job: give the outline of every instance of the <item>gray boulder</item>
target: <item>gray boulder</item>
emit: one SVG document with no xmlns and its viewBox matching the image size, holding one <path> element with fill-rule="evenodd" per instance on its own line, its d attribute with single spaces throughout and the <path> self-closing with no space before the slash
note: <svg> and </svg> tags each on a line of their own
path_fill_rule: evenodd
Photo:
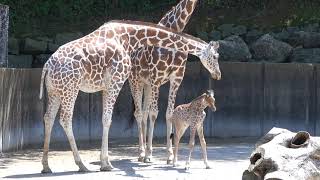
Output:
<svg viewBox="0 0 320 180">
<path fill-rule="evenodd" d="M 232 29 L 232 34 L 235 35 L 240 35 L 238 36 L 243 35 L 247 33 L 247 27 L 243 25 L 239 25 L 235 27 Z"/>
<path fill-rule="evenodd" d="M 8 67 L 11 68 L 30 68 L 32 67 L 32 63 L 33 59 L 32 55 L 9 55 L 8 58 Z"/>
<path fill-rule="evenodd" d="M 320 63 L 320 48 L 311 48 L 309 49 L 297 48 L 295 49 L 294 49 L 291 56 L 290 55 L 290 60 L 291 62 L 306 63 Z"/>
<path fill-rule="evenodd" d="M 20 48 L 19 47 L 19 40 L 15 38 L 11 37 L 10 37 L 8 41 L 8 53 L 11 54 L 18 55 L 19 53 Z"/>
<path fill-rule="evenodd" d="M 219 31 L 214 30 L 212 31 L 207 35 L 209 36 L 210 40 L 217 41 L 217 40 L 221 40 L 222 36 L 221 32 Z"/>
<path fill-rule="evenodd" d="M 305 48 L 315 48 L 320 47 L 320 33 L 312 32 L 298 31 L 300 32 L 296 32 L 292 33 L 288 39 L 288 43 L 295 47 L 299 46 L 303 46 Z"/>
<path fill-rule="evenodd" d="M 219 49 L 218 51 L 220 55 L 219 57 L 221 57 L 219 59 L 223 61 L 248 61 L 252 56 L 248 47 L 241 37 L 234 35 L 222 40 L 220 40 L 219 43 Z"/>
<path fill-rule="evenodd" d="M 51 55 L 52 54 L 41 54 L 36 56 L 35 55 L 35 59 L 33 64 L 37 67 L 42 67 L 49 58 Z"/>
<path fill-rule="evenodd" d="M 82 37 L 84 35 L 80 32 L 77 32 L 73 33 L 61 33 L 57 34 L 55 40 L 55 44 L 59 45 L 59 46 L 67 43 L 74 40 Z"/>
<path fill-rule="evenodd" d="M 258 39 L 263 35 L 263 32 L 259 31 L 255 29 L 248 31 L 246 35 L 245 36 L 245 42 L 249 44 L 253 43 L 254 42 Z"/>
<path fill-rule="evenodd" d="M 233 31 L 234 24 L 222 24 L 222 25 L 218 27 L 218 31 L 219 29 L 222 33 L 223 38 L 224 37 L 228 37 L 228 36 L 232 35 L 232 31 Z"/>
<path fill-rule="evenodd" d="M 53 43 L 48 43 L 48 51 L 52 53 L 56 51 L 60 46 L 60 45 Z"/>
<path fill-rule="evenodd" d="M 254 43 L 251 46 L 251 51 L 254 59 L 262 61 L 277 62 L 284 62 L 292 52 L 292 47 L 288 44 L 284 42 L 277 40 L 270 35 L 266 34 L 260 38 Z"/>
<path fill-rule="evenodd" d="M 26 38 L 24 42 L 25 42 L 24 45 L 23 52 L 28 53 L 42 53 L 46 51 L 47 49 L 47 42 L 43 41 L 40 41 L 29 38 Z"/>
</svg>

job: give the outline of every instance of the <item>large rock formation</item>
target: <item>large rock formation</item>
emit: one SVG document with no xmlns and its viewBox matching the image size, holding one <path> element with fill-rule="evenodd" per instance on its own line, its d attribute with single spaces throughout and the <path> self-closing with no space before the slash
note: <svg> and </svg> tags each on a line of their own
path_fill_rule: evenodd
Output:
<svg viewBox="0 0 320 180">
<path fill-rule="evenodd" d="M 254 43 L 253 43 L 251 47 L 253 58 L 253 59 L 262 61 L 275 62 L 284 62 L 290 54 L 292 50 L 292 47 L 288 44 L 284 42 L 277 40 L 270 35 L 266 34 L 260 38 Z"/>
<path fill-rule="evenodd" d="M 250 158 L 250 165 L 243 175 L 243 180 L 308 180 L 313 180 L 320 179 L 320 137 L 311 137 L 309 133 L 304 131 L 301 131 L 297 133 L 292 132 L 285 129 L 277 128 L 273 128 L 262 138 L 257 142 L 256 147 Z"/>
<path fill-rule="evenodd" d="M 222 40 L 220 40 L 219 43 L 219 49 L 218 51 L 220 56 L 219 57 L 220 60 L 223 61 L 248 61 L 252 56 L 250 52 L 249 48 L 245 42 L 243 41 L 241 37 L 234 35 Z"/>
</svg>

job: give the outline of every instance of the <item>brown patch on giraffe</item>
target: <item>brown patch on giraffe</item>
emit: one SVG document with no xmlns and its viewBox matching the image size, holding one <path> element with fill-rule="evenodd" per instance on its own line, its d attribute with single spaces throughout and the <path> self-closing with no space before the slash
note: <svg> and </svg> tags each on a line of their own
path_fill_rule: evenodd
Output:
<svg viewBox="0 0 320 180">
<path fill-rule="evenodd" d="M 188 3 L 186 7 L 187 12 L 190 14 L 192 13 L 193 7 L 193 3 L 191 2 L 192 3 Z"/>
<path fill-rule="evenodd" d="M 184 25 L 184 23 L 179 19 L 177 22 L 177 23 L 179 27 L 183 27 Z"/>
<path fill-rule="evenodd" d="M 182 68 L 180 68 L 176 74 L 177 76 L 182 77 L 184 76 L 184 69 Z"/>
<path fill-rule="evenodd" d="M 142 58 L 141 60 L 140 58 L 140 65 L 142 69 L 148 69 L 149 67 L 148 62 L 146 58 Z"/>
<path fill-rule="evenodd" d="M 162 41 L 162 45 L 167 47 L 169 44 L 172 44 L 172 41 L 170 39 L 166 39 Z"/>
<path fill-rule="evenodd" d="M 182 60 L 179 58 L 175 58 L 174 61 L 174 65 L 178 66 L 182 64 Z"/>
<path fill-rule="evenodd" d="M 157 69 L 161 71 L 163 71 L 167 68 L 166 65 L 163 61 L 159 61 L 157 65 Z"/>
<path fill-rule="evenodd" d="M 119 35 L 123 34 L 127 31 L 126 30 L 124 27 L 120 26 L 119 28 L 119 26 L 115 28 L 115 33 Z"/>
<path fill-rule="evenodd" d="M 110 39 L 114 37 L 114 32 L 110 30 L 111 31 L 107 31 L 107 33 L 106 37 Z"/>
<path fill-rule="evenodd" d="M 140 30 L 136 32 L 136 37 L 140 40 L 145 37 L 146 37 L 146 34 L 144 30 Z"/>
<path fill-rule="evenodd" d="M 181 19 L 185 20 L 187 17 L 187 15 L 184 10 L 181 15 Z"/>
<path fill-rule="evenodd" d="M 152 37 L 150 38 L 149 39 L 150 43 L 153 44 L 158 44 L 160 41 L 161 40 L 156 37 Z"/>
<path fill-rule="evenodd" d="M 160 30 L 158 34 L 158 37 L 162 40 L 166 38 L 168 38 L 167 34 L 164 32 Z"/>
<path fill-rule="evenodd" d="M 147 36 L 150 37 L 156 36 L 157 32 L 154 30 L 147 30 Z"/>
</svg>

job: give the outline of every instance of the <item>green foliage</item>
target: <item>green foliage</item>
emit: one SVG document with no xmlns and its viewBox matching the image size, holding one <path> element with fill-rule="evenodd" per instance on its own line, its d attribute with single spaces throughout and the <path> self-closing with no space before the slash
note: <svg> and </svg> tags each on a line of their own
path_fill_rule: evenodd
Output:
<svg viewBox="0 0 320 180">
<path fill-rule="evenodd" d="M 58 31 L 79 29 L 83 30 L 84 27 L 91 29 L 101 24 L 109 19 L 126 19 L 124 18 L 144 20 L 142 19 L 153 20 L 159 19 L 163 14 L 180 0 L 0 0 L 0 4 L 6 4 L 10 6 L 10 33 L 19 34 L 26 34 L 30 32 L 44 33 L 46 35 L 54 34 Z M 229 9 L 238 9 L 244 11 L 253 11 L 247 14 L 253 17 L 268 16 L 270 12 L 275 13 L 282 12 L 289 8 L 294 11 L 287 12 L 277 19 L 274 20 L 276 25 L 297 25 L 309 22 L 319 22 L 320 16 L 319 8 L 320 4 L 320 0 L 199 0 L 198 12 L 200 13 L 197 17 L 202 19 L 198 23 L 207 24 L 206 27 L 210 27 L 210 19 L 206 13 L 217 10 L 221 10 L 219 15 L 226 17 L 231 17 L 230 23 L 236 23 L 240 22 L 246 24 L 255 23 L 252 18 L 246 22 L 240 19 L 241 14 L 230 14 Z M 226 23 L 226 18 L 221 20 L 222 23 Z M 214 20 L 217 18 L 210 18 Z"/>
</svg>

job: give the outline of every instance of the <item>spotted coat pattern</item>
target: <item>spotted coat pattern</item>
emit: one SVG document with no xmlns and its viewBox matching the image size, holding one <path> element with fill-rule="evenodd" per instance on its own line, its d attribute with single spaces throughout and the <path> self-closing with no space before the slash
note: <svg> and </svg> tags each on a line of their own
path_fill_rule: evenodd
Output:
<svg viewBox="0 0 320 180">
<path fill-rule="evenodd" d="M 40 94 L 41 99 L 43 92 L 43 82 L 45 81 L 48 94 L 48 103 L 47 110 L 44 116 L 45 129 L 44 150 L 42 161 L 43 167 L 42 173 L 47 173 L 51 172 L 48 163 L 48 155 L 51 132 L 54 120 L 59 108 L 61 108 L 60 117 L 60 122 L 66 134 L 72 150 L 76 164 L 78 165 L 80 171 L 88 171 L 82 162 L 79 155 L 72 129 L 72 119 L 74 106 L 79 90 L 90 93 L 95 92 L 102 91 L 103 97 L 103 108 L 102 119 L 103 129 L 101 153 L 101 170 L 105 171 L 113 168 L 109 160 L 108 151 L 108 136 L 114 104 L 123 85 L 129 76 L 132 68 L 132 64 L 131 55 L 138 49 L 145 46 L 153 46 L 177 50 L 187 52 L 195 55 L 206 61 L 217 52 L 212 48 L 216 45 L 207 44 L 201 40 L 185 34 L 174 32 L 171 29 L 148 23 L 133 21 L 110 21 L 91 33 L 79 39 L 73 41 L 61 46 L 49 59 L 44 66 L 41 79 Z"/>
<path fill-rule="evenodd" d="M 188 53 L 179 51 L 156 47 L 146 47 L 138 50 L 133 58 L 132 69 L 129 81 L 135 105 L 135 114 L 134 114 L 138 124 L 141 123 L 143 128 L 139 129 L 139 134 L 142 134 L 143 140 L 140 140 L 139 147 L 139 161 L 150 162 L 152 155 L 152 142 L 154 125 L 158 115 L 158 108 L 159 90 L 161 86 L 169 81 L 170 85 L 166 115 L 166 120 L 171 116 L 173 110 L 178 89 L 183 79 L 186 67 Z M 196 6 L 198 0 L 182 0 L 168 12 L 164 16 L 158 24 L 159 25 L 170 28 L 179 32 L 183 31 L 191 16 Z M 172 125 L 168 120 L 167 122 L 167 149 L 168 163 L 170 163 L 173 158 L 172 145 L 169 137 L 172 131 Z M 221 75 L 220 70 L 214 69 L 220 67 L 216 66 L 207 66 L 204 61 L 205 68 L 206 67 L 215 79 L 220 79 Z M 150 120 L 149 124 L 149 128 L 147 128 L 147 123 L 148 115 Z M 148 132 L 148 142 L 145 140 Z M 142 102 L 142 97 L 144 97 L 144 102 Z"/>
<path fill-rule="evenodd" d="M 214 93 L 212 90 L 208 90 L 208 92 L 203 94 L 191 102 L 187 104 L 180 105 L 174 109 L 174 111 L 170 120 L 173 124 L 175 129 L 175 134 L 173 139 L 175 148 L 174 149 L 174 154 L 173 165 L 175 166 L 177 163 L 177 156 L 178 152 L 179 142 L 184 133 L 186 129 L 190 126 L 190 137 L 189 146 L 190 150 L 188 159 L 186 163 L 186 169 L 188 169 L 190 164 L 191 158 L 191 154 L 194 148 L 195 136 L 197 130 L 200 141 L 202 149 L 204 161 L 206 168 L 210 168 L 207 158 L 206 143 L 204 138 L 203 129 L 203 122 L 205 118 L 206 114 L 204 110 L 208 106 L 214 111 L 216 111 Z"/>
</svg>

